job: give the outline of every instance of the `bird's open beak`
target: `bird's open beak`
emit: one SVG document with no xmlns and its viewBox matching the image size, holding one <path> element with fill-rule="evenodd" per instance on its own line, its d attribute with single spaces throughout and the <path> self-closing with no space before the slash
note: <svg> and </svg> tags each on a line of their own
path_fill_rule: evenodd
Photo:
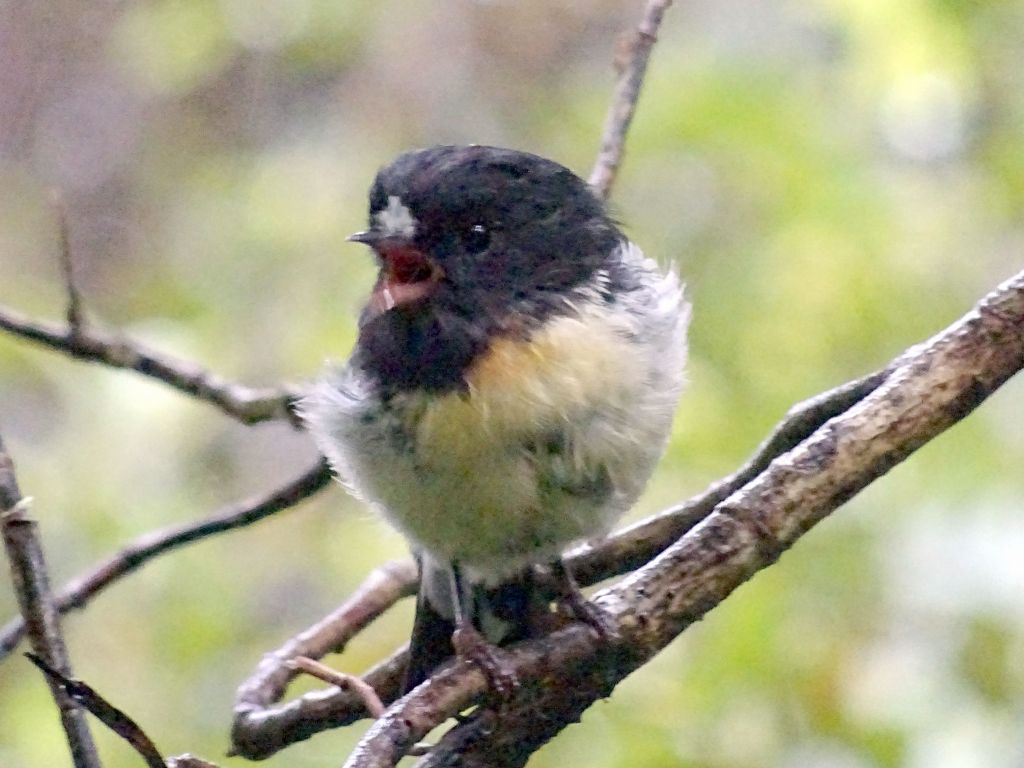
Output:
<svg viewBox="0 0 1024 768">
<path fill-rule="evenodd" d="M 437 285 L 444 278 L 444 273 L 436 261 L 405 238 L 388 235 L 372 230 L 352 234 L 347 240 L 367 245 L 374 249 L 380 261 L 381 271 L 371 296 L 369 305 L 372 313 L 376 315 L 404 305 L 426 299 L 433 293 Z"/>
</svg>

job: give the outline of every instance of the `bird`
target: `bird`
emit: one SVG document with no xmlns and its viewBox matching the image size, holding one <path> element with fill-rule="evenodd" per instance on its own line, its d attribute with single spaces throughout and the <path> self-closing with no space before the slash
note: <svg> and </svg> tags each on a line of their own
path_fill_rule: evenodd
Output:
<svg viewBox="0 0 1024 768">
<path fill-rule="evenodd" d="M 406 538 L 419 566 L 420 584 L 403 692 L 411 690 L 454 654 L 478 662 L 496 688 L 509 682 L 496 648 L 539 634 L 550 606 L 538 586 L 539 572 L 560 579 L 577 616 L 601 629 L 601 615 L 582 596 L 561 558 L 571 546 L 599 541 L 639 497 L 665 449 L 684 382 L 690 307 L 674 269 L 663 270 L 626 237 L 592 187 L 564 165 L 528 152 L 482 145 L 443 145 L 405 152 L 378 171 L 369 192 L 369 226 L 347 239 L 370 248 L 380 271 L 359 317 L 357 342 L 346 363 L 330 363 L 299 404 L 304 423 L 343 486 L 378 512 Z"/>
</svg>

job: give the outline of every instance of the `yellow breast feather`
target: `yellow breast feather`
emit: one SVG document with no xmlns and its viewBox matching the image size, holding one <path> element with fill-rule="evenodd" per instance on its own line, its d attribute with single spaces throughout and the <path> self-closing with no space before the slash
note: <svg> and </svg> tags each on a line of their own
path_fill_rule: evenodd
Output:
<svg viewBox="0 0 1024 768">
<path fill-rule="evenodd" d="M 628 390 L 637 382 L 627 373 L 634 364 L 635 346 L 627 342 L 622 324 L 608 314 L 596 310 L 583 317 L 563 317 L 552 320 L 527 339 L 499 336 L 471 367 L 466 378 L 468 390 L 430 399 L 417 414 L 417 443 L 429 454 L 441 453 L 460 458 L 507 442 L 512 434 L 522 435 L 560 426 L 596 406 L 627 407 Z"/>
</svg>

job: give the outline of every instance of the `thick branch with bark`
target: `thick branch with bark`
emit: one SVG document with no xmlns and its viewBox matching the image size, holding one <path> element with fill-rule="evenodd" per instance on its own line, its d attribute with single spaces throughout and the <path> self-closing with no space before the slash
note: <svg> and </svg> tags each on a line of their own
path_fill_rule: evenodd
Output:
<svg viewBox="0 0 1024 768">
<path fill-rule="evenodd" d="M 523 684 L 514 702 L 496 715 L 485 708 L 448 732 L 420 766 L 521 766 L 537 748 L 579 718 L 590 704 L 608 695 L 617 683 L 656 654 L 687 627 L 702 617 L 756 572 L 774 563 L 802 534 L 918 448 L 966 416 L 1024 366 L 1024 275 L 1023 271 L 991 292 L 971 313 L 930 340 L 907 351 L 890 366 L 885 382 L 846 412 L 829 420 L 798 446 L 774 460 L 764 472 L 724 501 L 700 524 L 639 571 L 594 597 L 615 619 L 624 641 L 617 644 L 605 644 L 589 628 L 578 624 L 513 649 L 510 659 Z M 409 747 L 442 722 L 480 700 L 487 687 L 483 674 L 471 664 L 459 663 L 432 678 L 391 707 L 370 729 L 348 762 L 346 768 L 381 768 L 395 765 Z"/>
<path fill-rule="evenodd" d="M 311 692 L 283 704 L 278 704 L 297 672 L 289 663 L 298 656 L 316 658 L 341 651 L 356 634 L 403 597 L 416 593 L 416 574 L 412 561 L 401 564 L 389 564 L 373 572 L 346 603 L 329 616 L 285 643 L 281 648 L 264 656 L 254 674 L 238 689 L 232 733 L 233 752 L 252 758 L 264 758 L 289 745 L 327 729 L 348 725 L 367 715 L 364 699 L 351 691 L 335 688 Z M 590 585 L 634 570 L 659 554 L 707 516 L 715 506 L 762 472 L 778 456 L 802 442 L 831 417 L 839 415 L 879 386 L 886 375 L 882 372 L 858 379 L 795 406 L 747 462 L 733 474 L 717 482 L 699 496 L 618 532 L 598 545 L 583 547 L 567 555 L 567 566 L 582 585 Z M 396 699 L 407 659 L 403 649 L 367 673 L 366 678 L 381 698 L 390 703 Z"/>
</svg>

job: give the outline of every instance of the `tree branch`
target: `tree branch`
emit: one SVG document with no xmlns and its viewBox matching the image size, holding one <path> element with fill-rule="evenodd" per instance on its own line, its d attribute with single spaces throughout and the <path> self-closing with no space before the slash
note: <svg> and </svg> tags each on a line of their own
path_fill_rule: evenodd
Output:
<svg viewBox="0 0 1024 768">
<path fill-rule="evenodd" d="M 622 160 L 626 136 L 633 118 L 652 48 L 657 39 L 657 33 L 665 13 L 673 0 L 649 0 L 640 22 L 633 32 L 621 42 L 620 58 L 616 63 L 619 75 L 603 130 L 600 150 L 589 180 L 590 184 L 602 199 L 608 199 Z"/>
<path fill-rule="evenodd" d="M 318 659 L 329 653 L 342 651 L 348 641 L 401 598 L 415 593 L 417 578 L 415 565 L 410 561 L 386 563 L 372 572 L 348 601 L 318 623 L 286 642 L 280 649 L 264 655 L 256 671 L 238 690 L 231 733 L 232 745 L 231 754 L 257 759 L 267 757 L 290 743 L 305 739 L 321 730 L 346 724 L 365 715 L 365 699 L 356 693 L 336 688 L 315 692 L 280 707 L 271 706 L 283 696 L 289 682 L 300 672 L 289 664 L 298 657 Z M 392 701 L 404 671 L 405 657 L 398 656 L 377 675 L 366 675 L 366 681 L 376 692 L 388 691 Z M 345 703 L 337 707 L 339 698 Z"/>
<path fill-rule="evenodd" d="M 45 676 L 50 682 L 60 688 L 77 703 L 96 717 L 116 734 L 126 741 L 143 759 L 149 768 L 166 768 L 164 759 L 151 739 L 131 717 L 110 703 L 90 686 L 79 680 L 70 678 L 52 667 L 34 653 L 24 654 Z"/>
<path fill-rule="evenodd" d="M 291 507 L 316 493 L 330 483 L 331 473 L 325 461 L 322 461 L 294 480 L 264 495 L 233 504 L 205 519 L 182 525 L 171 526 L 144 534 L 128 544 L 115 554 L 69 582 L 56 597 L 56 608 L 62 614 L 85 605 L 87 601 L 112 583 L 136 570 L 157 556 L 217 534 L 250 525 L 278 512 Z M 25 633 L 25 622 L 15 618 L 0 630 L 0 662 L 16 647 Z"/>
<path fill-rule="evenodd" d="M 285 388 L 251 388 L 229 381 L 194 363 L 155 351 L 136 341 L 96 329 L 70 325 L 62 326 L 29 318 L 13 310 L 0 306 L 0 329 L 20 338 L 51 348 L 75 358 L 103 364 L 115 368 L 131 370 L 162 382 L 183 393 L 216 406 L 224 413 L 245 424 L 250 424 L 277 419 L 286 419 L 297 425 L 297 418 L 292 407 L 300 392 Z"/>
<path fill-rule="evenodd" d="M 59 615 L 52 601 L 46 564 L 39 538 L 37 523 L 29 515 L 30 499 L 21 497 L 12 462 L 0 438 L 0 527 L 10 565 L 13 585 L 34 652 L 50 666 L 66 676 L 70 676 L 70 660 L 60 629 Z M 100 768 L 100 762 L 82 710 L 59 685 L 51 681 L 50 690 L 57 706 L 76 768 Z"/>
<path fill-rule="evenodd" d="M 618 682 L 655 655 L 688 626 L 698 620 L 756 572 L 770 565 L 806 531 L 918 448 L 965 417 L 1024 365 L 1024 275 L 1022 271 L 982 300 L 972 312 L 930 340 L 907 351 L 891 365 L 885 381 L 869 395 L 829 421 L 793 449 L 771 462 L 767 470 L 716 506 L 712 514 L 646 566 L 594 598 L 617 623 L 623 642 L 604 644 L 591 629 L 579 624 L 510 649 L 509 660 L 523 684 L 515 699 L 496 717 L 485 708 L 448 732 L 420 766 L 521 766 L 538 747 L 580 716 L 594 701 L 607 696 Z M 457 662 L 392 706 L 370 729 L 346 765 L 350 768 L 391 767 L 418 740 L 448 717 L 479 701 L 487 687 L 482 673 L 471 664 Z"/>
<path fill-rule="evenodd" d="M 875 390 L 886 378 L 888 369 L 847 383 L 793 406 L 745 464 L 732 474 L 716 482 L 700 495 L 615 533 L 597 545 L 581 547 L 567 555 L 567 566 L 581 584 L 589 585 L 630 572 L 651 560 L 705 518 L 719 503 L 763 472 L 774 459 L 799 444 L 830 419 L 841 414 Z"/>
<path fill-rule="evenodd" d="M 67 298 L 65 317 L 68 325 L 69 332 L 73 335 L 77 335 L 84 324 L 84 316 L 81 297 L 75 278 L 67 211 L 64 201 L 60 193 L 55 191 L 53 195 L 53 206 L 56 212 L 58 221 L 60 265 Z"/>
<path fill-rule="evenodd" d="M 282 705 L 277 705 L 296 673 L 289 661 L 300 656 L 315 658 L 343 650 L 348 641 L 401 598 L 415 594 L 417 576 L 413 562 L 390 563 L 375 571 L 340 609 L 265 656 L 253 675 L 238 689 L 232 735 L 234 753 L 261 760 L 292 743 L 327 729 L 346 725 L 367 716 L 364 699 L 346 690 L 318 690 Z M 879 386 L 886 376 L 883 371 L 843 385 L 794 406 L 753 455 L 736 473 L 719 481 L 697 497 L 618 532 L 596 546 L 581 547 L 567 555 L 567 566 L 581 584 L 589 585 L 632 571 L 652 559 L 707 516 L 719 503 L 762 472 L 776 457 L 799 444 L 829 419 L 844 412 Z M 391 703 L 397 697 L 407 658 L 402 650 L 367 673 L 367 680 L 383 700 Z"/>
</svg>

